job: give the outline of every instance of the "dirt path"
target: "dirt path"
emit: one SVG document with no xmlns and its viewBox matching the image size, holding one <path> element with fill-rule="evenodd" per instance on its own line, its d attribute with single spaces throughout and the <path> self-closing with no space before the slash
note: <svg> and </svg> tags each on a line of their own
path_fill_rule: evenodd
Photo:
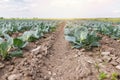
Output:
<svg viewBox="0 0 120 80">
<path fill-rule="evenodd" d="M 46 63 L 51 65 L 52 66 L 60 65 L 64 62 L 63 61 L 62 59 L 66 57 L 66 53 L 68 52 L 69 48 L 70 47 L 68 42 L 64 39 L 64 31 L 65 23 L 61 24 L 56 34 L 57 37 L 53 45 L 50 50 L 50 55 L 51 53 L 49 60 L 48 58 L 48 62 L 47 60 Z"/>
<path fill-rule="evenodd" d="M 64 38 L 64 32 L 65 22 L 61 24 L 57 31 L 56 35 L 56 39 L 53 45 L 50 49 L 50 53 L 51 55 L 46 59 L 45 60 L 45 67 L 41 70 L 43 70 L 42 72 L 47 78 L 45 79 L 52 80 L 80 80 L 82 76 L 83 77 L 86 76 L 92 73 L 91 72 L 87 67 L 89 67 L 89 65 L 88 64 L 84 64 L 85 60 L 86 62 L 85 58 L 86 60 L 85 56 L 78 57 L 77 53 L 79 52 L 77 50 L 73 50 L 71 49 L 69 44 Z M 86 72 L 87 70 L 87 74 Z"/>
</svg>

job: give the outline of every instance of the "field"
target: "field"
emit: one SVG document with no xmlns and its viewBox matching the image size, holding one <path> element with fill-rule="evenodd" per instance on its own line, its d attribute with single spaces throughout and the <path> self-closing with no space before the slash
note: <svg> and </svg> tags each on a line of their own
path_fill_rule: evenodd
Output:
<svg viewBox="0 0 120 80">
<path fill-rule="evenodd" d="M 59 19 L 61 20 L 52 19 L 46 20 L 48 19 L 39 20 L 41 19 L 0 19 L 0 80 L 120 80 L 120 19 L 118 18 L 114 19 L 104 18 L 106 19 L 103 18 L 99 19 Z"/>
</svg>

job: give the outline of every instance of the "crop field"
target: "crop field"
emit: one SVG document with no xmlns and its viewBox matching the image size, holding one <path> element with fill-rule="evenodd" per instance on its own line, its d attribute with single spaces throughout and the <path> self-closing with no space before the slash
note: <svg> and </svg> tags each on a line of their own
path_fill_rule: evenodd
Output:
<svg viewBox="0 0 120 80">
<path fill-rule="evenodd" d="M 0 19 L 0 80 L 120 80 L 120 20 L 119 18 L 115 19 L 111 19 L 107 18 L 108 19 L 63 19 L 59 20 L 53 19 L 46 20 L 34 19 Z"/>
</svg>

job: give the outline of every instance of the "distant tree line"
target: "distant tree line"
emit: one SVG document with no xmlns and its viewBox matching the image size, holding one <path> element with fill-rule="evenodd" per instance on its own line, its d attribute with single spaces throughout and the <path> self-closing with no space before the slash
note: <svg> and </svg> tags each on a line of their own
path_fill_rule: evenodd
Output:
<svg viewBox="0 0 120 80">
<path fill-rule="evenodd" d="M 4 17 L 0 17 L 0 19 L 4 19 Z"/>
</svg>

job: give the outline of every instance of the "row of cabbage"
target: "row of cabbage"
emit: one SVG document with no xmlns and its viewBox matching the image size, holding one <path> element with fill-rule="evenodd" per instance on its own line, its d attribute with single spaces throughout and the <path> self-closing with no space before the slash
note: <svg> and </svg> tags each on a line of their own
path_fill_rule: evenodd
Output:
<svg viewBox="0 0 120 80">
<path fill-rule="evenodd" d="M 116 24 L 111 22 L 107 22 L 93 21 L 69 21 L 64 30 L 65 38 L 67 40 L 71 42 L 73 46 L 73 47 L 77 48 L 81 48 L 90 49 L 93 47 L 100 46 L 100 45 L 99 41 L 101 40 L 101 36 L 99 35 L 103 34 L 101 35 L 106 35 L 116 40 L 120 39 L 120 24 Z"/>
<path fill-rule="evenodd" d="M 6 59 L 17 56 L 22 56 L 22 50 L 29 42 L 37 40 L 43 36 L 45 35 L 43 34 L 50 32 L 50 31 L 54 31 L 56 27 L 56 25 L 58 21 L 48 21 L 44 20 L 46 21 L 36 20 L 0 20 L 0 54 L 3 59 Z M 22 35 L 20 36 L 14 37 L 10 37 L 14 34 L 16 33 L 22 33 Z"/>
</svg>

